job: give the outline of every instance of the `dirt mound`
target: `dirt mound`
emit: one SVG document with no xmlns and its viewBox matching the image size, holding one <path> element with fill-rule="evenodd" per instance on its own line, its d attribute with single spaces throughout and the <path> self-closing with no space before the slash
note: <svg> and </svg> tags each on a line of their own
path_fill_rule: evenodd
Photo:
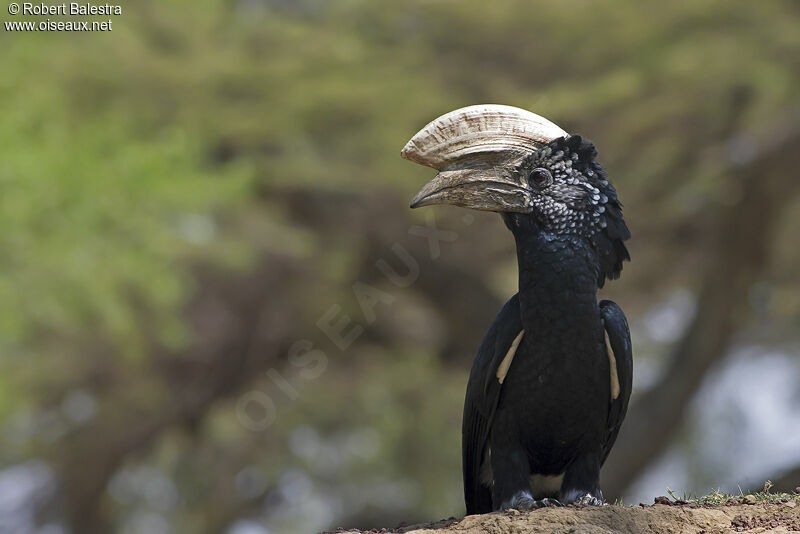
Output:
<svg viewBox="0 0 800 534">
<path fill-rule="evenodd" d="M 660 534 L 729 534 L 735 532 L 761 533 L 766 532 L 785 533 L 800 532 L 800 503 L 792 500 L 787 502 L 758 503 L 754 504 L 732 503 L 719 505 L 663 504 L 630 507 L 620 506 L 548 508 L 527 512 L 511 511 L 472 516 L 459 520 L 453 518 L 429 524 L 368 531 L 336 531 L 340 533 L 358 534 L 375 533 L 434 534 L 625 534 L 655 533 Z"/>
</svg>

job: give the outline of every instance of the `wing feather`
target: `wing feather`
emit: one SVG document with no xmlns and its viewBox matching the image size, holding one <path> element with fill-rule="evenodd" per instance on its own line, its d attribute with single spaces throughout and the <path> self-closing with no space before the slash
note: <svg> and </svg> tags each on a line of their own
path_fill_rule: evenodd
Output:
<svg viewBox="0 0 800 534">
<path fill-rule="evenodd" d="M 626 414 L 632 387 L 633 361 L 630 333 L 626 318 L 620 307 L 612 301 L 604 300 L 599 303 L 601 314 L 616 368 L 616 375 L 618 386 L 618 394 L 610 402 L 606 439 L 603 449 L 603 462 L 604 462 L 616 439 L 623 420 Z M 615 384 L 612 376 L 612 389 Z"/>
<path fill-rule="evenodd" d="M 497 406 L 502 385 L 497 376 L 498 368 L 522 330 L 518 295 L 514 295 L 504 306 L 494 320 L 481 345 L 474 361 L 467 387 L 462 428 L 462 465 L 465 501 L 468 515 L 492 512 L 491 489 L 481 483 L 481 467 L 487 452 L 489 435 L 495 410 Z"/>
</svg>

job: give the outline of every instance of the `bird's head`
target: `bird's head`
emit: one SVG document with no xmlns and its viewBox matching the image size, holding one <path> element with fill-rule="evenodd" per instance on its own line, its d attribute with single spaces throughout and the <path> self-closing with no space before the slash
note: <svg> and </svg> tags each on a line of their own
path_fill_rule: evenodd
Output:
<svg viewBox="0 0 800 534">
<path fill-rule="evenodd" d="M 598 247 L 601 265 L 601 287 L 606 277 L 617 278 L 622 268 L 622 261 L 630 258 L 623 242 L 631 236 L 622 218 L 621 205 L 605 171 L 596 160 L 597 152 L 593 144 L 577 135 L 570 135 L 549 120 L 523 109 L 500 105 L 475 105 L 455 110 L 434 120 L 417 133 L 404 147 L 401 154 L 405 158 L 440 171 L 412 200 L 411 208 L 437 204 L 448 204 L 480 210 L 500 212 L 512 231 L 523 226 L 558 235 L 575 235 L 587 238 Z"/>
</svg>

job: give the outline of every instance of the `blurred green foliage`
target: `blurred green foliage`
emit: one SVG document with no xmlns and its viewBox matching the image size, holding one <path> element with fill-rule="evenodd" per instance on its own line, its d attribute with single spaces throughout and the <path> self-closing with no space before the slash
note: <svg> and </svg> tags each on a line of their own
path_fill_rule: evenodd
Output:
<svg viewBox="0 0 800 534">
<path fill-rule="evenodd" d="M 177 403 L 182 391 L 173 380 L 158 381 L 159 370 L 191 359 L 207 339 L 192 318 L 191 303 L 219 285 L 218 300 L 232 294 L 225 283 L 262 272 L 281 281 L 263 306 L 274 320 L 260 328 L 277 341 L 253 376 L 237 379 L 188 421 L 173 420 L 126 452 L 114 475 L 148 467 L 172 482 L 181 498 L 167 509 L 133 499 L 97 495 L 91 511 L 120 529 L 135 522 L 134 510 L 157 509 L 176 532 L 223 531 L 241 517 L 260 517 L 278 531 L 299 531 L 345 522 L 367 524 L 460 514 L 458 433 L 462 391 L 472 354 L 482 334 L 455 314 L 483 313 L 515 291 L 513 249 L 498 220 L 482 213 L 466 229 L 457 210 L 442 210 L 442 227 L 459 228 L 460 238 L 431 269 L 485 290 L 484 310 L 470 312 L 470 301 L 444 307 L 446 284 L 424 281 L 402 292 L 379 281 L 373 266 L 398 241 L 420 257 L 426 244 L 406 232 L 424 216 L 406 213 L 405 202 L 432 173 L 401 161 L 398 150 L 424 123 L 451 109 L 484 101 L 526 107 L 594 140 L 626 206 L 634 262 L 608 291 L 628 303 L 634 317 L 677 286 L 691 285 L 704 261 L 703 225 L 716 208 L 731 202 L 725 174 L 739 153 L 717 152 L 737 131 L 755 137 L 798 110 L 800 91 L 800 6 L 791 0 L 762 3 L 710 0 L 688 3 L 502 2 L 406 0 L 402 2 L 241 0 L 143 1 L 124 6 L 110 34 L 0 33 L 0 228 L 0 410 L 8 430 L 0 455 L 6 466 L 41 453 L 52 463 L 102 454 L 102 447 L 69 450 L 61 441 L 95 429 L 64 421 L 63 401 L 73 391 L 87 392 L 94 400 L 108 440 L 132 425 Z M 338 351 L 314 324 L 333 303 L 364 324 L 350 286 L 362 278 L 380 286 L 398 301 L 348 351 Z M 795 241 L 800 217 L 792 207 L 764 288 L 772 296 L 765 314 L 796 325 L 800 307 Z M 286 398 L 262 372 L 271 366 L 284 371 L 288 345 L 307 336 L 329 355 L 327 372 L 315 381 L 293 380 L 298 399 Z M 248 432 L 236 418 L 236 396 L 250 390 L 267 391 L 278 405 L 278 422 L 266 432 Z M 248 472 L 265 482 L 249 493 L 240 487 Z M 253 310 L 229 319 L 237 328 L 252 319 Z M 311 512 L 282 500 L 293 497 L 307 503 Z M 449 346 L 457 359 L 439 358 Z M 228 325 L 225 314 L 210 326 Z"/>
</svg>

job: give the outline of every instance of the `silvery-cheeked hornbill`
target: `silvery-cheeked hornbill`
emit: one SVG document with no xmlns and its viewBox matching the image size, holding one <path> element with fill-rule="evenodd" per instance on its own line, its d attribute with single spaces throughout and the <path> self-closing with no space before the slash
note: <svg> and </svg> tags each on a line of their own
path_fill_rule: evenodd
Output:
<svg viewBox="0 0 800 534">
<path fill-rule="evenodd" d="M 627 409 L 632 379 L 632 349 L 627 321 L 619 305 L 607 300 L 597 302 L 597 292 L 607 279 L 617 279 L 628 254 L 624 241 L 630 237 L 617 195 L 598 161 L 595 145 L 526 110 L 502 105 L 479 105 L 459 109 L 435 119 L 412 138 L 401 152 L 404 158 L 440 171 L 413 199 L 411 208 L 442 203 L 499 213 L 516 240 L 520 290 L 501 309 L 480 346 L 468 380 L 463 419 L 463 482 L 468 515 L 509 508 L 526 509 L 573 503 L 601 505 L 600 470 L 616 438 Z"/>
</svg>

